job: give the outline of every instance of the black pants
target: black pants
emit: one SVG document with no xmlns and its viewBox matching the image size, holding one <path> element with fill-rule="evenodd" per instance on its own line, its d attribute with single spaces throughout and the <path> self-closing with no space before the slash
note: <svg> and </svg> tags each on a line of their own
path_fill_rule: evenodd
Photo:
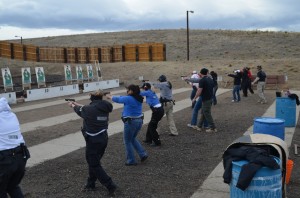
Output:
<svg viewBox="0 0 300 198">
<path fill-rule="evenodd" d="M 25 168 L 27 160 L 24 156 L 22 152 L 17 153 L 13 155 L 9 154 L 7 155 L 0 152 L 0 197 L 3 198 L 7 198 L 8 194 L 13 198 L 24 198 L 23 194 L 19 185 L 25 173 Z"/>
<path fill-rule="evenodd" d="M 112 187 L 113 183 L 111 177 L 109 177 L 101 165 L 100 161 L 105 152 L 108 142 L 108 137 L 107 132 L 104 132 L 96 136 L 89 136 L 85 137 L 86 143 L 86 160 L 88 164 L 89 172 L 88 184 L 95 185 L 96 180 L 98 179 L 102 185 L 104 185 L 108 190 Z"/>
<path fill-rule="evenodd" d="M 164 111 L 163 107 L 158 107 L 160 108 L 151 108 L 152 110 L 152 114 L 150 122 L 149 122 L 146 134 L 146 141 L 148 142 L 152 142 L 152 141 L 156 144 L 160 144 L 160 141 L 159 136 L 157 130 L 158 124 L 160 120 L 161 120 L 164 115 Z"/>
<path fill-rule="evenodd" d="M 243 80 L 241 86 L 243 92 L 243 96 L 247 97 L 248 93 L 248 88 L 250 92 L 251 93 L 253 94 L 254 92 L 252 88 L 251 81 L 250 79 L 246 79 L 248 80 Z"/>
</svg>

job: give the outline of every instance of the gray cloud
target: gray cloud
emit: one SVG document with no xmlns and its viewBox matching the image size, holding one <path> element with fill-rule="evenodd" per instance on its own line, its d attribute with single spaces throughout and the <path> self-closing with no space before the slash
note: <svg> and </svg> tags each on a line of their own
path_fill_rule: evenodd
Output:
<svg viewBox="0 0 300 198">
<path fill-rule="evenodd" d="M 46 28 L 61 29 L 67 29 L 75 31 L 91 30 L 100 31 L 130 30 L 147 29 L 155 29 L 186 28 L 186 10 L 194 10 L 194 14 L 190 13 L 190 29 L 230 29 L 239 30 L 271 28 L 287 31 L 300 31 L 300 15 L 298 9 L 300 6 L 300 1 L 296 0 L 254 0 L 250 1 L 246 0 L 216 0 L 207 2 L 196 0 L 154 0 L 150 1 L 130 0 L 94 0 L 76 1 L 66 0 L 62 1 L 54 0 L 20 0 L 16 1 L 8 0 L 0 0 L 0 26 L 7 26 L 31 29 L 42 29 Z"/>
</svg>

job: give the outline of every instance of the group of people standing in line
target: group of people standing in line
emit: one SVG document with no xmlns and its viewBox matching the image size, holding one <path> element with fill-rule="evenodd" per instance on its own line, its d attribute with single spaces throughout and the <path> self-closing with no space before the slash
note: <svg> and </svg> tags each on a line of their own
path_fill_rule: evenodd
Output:
<svg viewBox="0 0 300 198">
<path fill-rule="evenodd" d="M 211 114 L 211 109 L 212 105 L 216 105 L 217 103 L 216 93 L 218 88 L 218 74 L 214 71 L 208 72 L 207 68 L 202 68 L 199 74 L 195 71 L 193 71 L 191 77 L 183 77 L 183 80 L 187 81 L 192 87 L 192 91 L 190 97 L 192 104 L 193 111 L 192 112 L 192 117 L 191 121 L 187 126 L 194 129 L 200 131 L 213 132 L 217 132 L 214 121 Z M 228 74 L 228 76 L 234 78 L 233 83 L 233 92 L 232 90 L 233 97 L 232 102 L 240 102 L 241 100 L 240 93 L 241 89 L 244 97 L 248 97 L 248 89 L 252 95 L 254 92 L 252 87 L 257 81 L 257 90 L 259 98 L 258 103 L 265 104 L 267 101 L 264 93 L 266 80 L 266 73 L 262 70 L 262 66 L 258 65 L 257 68 L 258 72 L 256 78 L 252 81 L 252 75 L 249 67 L 245 67 L 241 70 L 235 70 L 233 74 Z M 198 114 L 200 109 L 200 118 L 197 124 Z"/>
<path fill-rule="evenodd" d="M 138 134 L 142 128 L 144 116 L 142 112 L 142 105 L 144 97 L 152 112 L 151 118 L 148 126 L 144 143 L 156 147 L 161 146 L 159 134 L 157 130 L 159 121 L 166 115 L 170 131 L 170 136 L 177 136 L 178 132 L 173 117 L 173 107 L 175 104 L 172 91 L 172 84 L 167 79 L 165 75 L 160 75 L 157 82 L 145 82 L 141 87 L 137 85 L 132 84 L 127 87 L 127 95 L 123 96 L 114 96 L 109 93 L 105 93 L 100 90 L 90 94 L 91 103 L 85 106 L 74 101 L 70 101 L 68 105 L 73 108 L 74 112 L 83 119 L 82 133 L 86 143 L 85 157 L 88 165 L 88 178 L 83 190 L 95 190 L 97 180 L 107 188 L 109 195 L 114 195 L 117 186 L 103 168 L 100 161 L 104 154 L 108 143 L 108 133 L 109 115 L 113 109 L 113 105 L 108 101 L 103 99 L 104 96 L 114 102 L 123 104 L 122 120 L 124 124 L 124 128 L 123 139 L 125 147 L 126 159 L 125 166 L 136 166 L 137 162 L 135 158 L 134 151 L 136 151 L 142 164 L 149 157 L 147 152 L 137 138 Z M 1 123 L 0 140 L 5 143 L 0 145 L 0 175 L 6 175 L 6 178 L 0 180 L 0 197 L 6 197 L 8 192 L 9 196 L 23 197 L 19 184 L 24 175 L 26 162 L 30 155 L 20 131 L 19 122 L 16 116 L 11 110 L 6 99 L 0 98 L 0 119 Z M 185 78 L 183 79 L 192 83 L 193 89 L 191 96 L 193 110 L 191 123 L 187 126 L 200 131 L 213 132 L 217 132 L 216 126 L 213 118 L 211 114 L 211 106 L 217 104 L 216 93 L 218 88 L 217 75 L 214 71 L 209 72 L 207 68 L 201 68 L 199 77 Z M 258 71 L 256 79 L 252 83 L 258 82 L 257 87 L 260 99 L 259 103 L 266 103 L 266 99 L 263 92 L 265 84 L 266 75 L 262 70 L 262 66 L 257 66 Z M 244 96 L 247 96 L 247 88 L 252 93 L 251 85 L 251 81 L 245 81 L 245 85 L 243 89 Z M 248 72 L 246 76 L 248 68 L 244 68 L 244 75 L 239 75 L 237 71 L 234 77 L 238 76 L 250 78 Z M 152 86 L 160 90 L 160 99 L 152 89 Z M 201 108 L 200 118 L 197 124 L 198 112 Z M 235 100 L 240 101 L 239 95 Z"/>
<path fill-rule="evenodd" d="M 193 87 L 192 93 L 190 97 L 192 101 L 192 107 L 193 109 L 191 122 L 187 126 L 196 130 L 200 131 L 213 132 L 218 132 L 215 125 L 214 120 L 211 114 L 211 109 L 212 105 L 216 105 L 217 103 L 216 93 L 218 88 L 218 84 L 217 79 L 218 77 L 216 72 L 212 71 L 209 74 L 209 70 L 203 67 L 200 71 L 199 75 L 194 71 L 191 78 L 185 77 L 182 79 L 190 83 Z M 198 123 L 197 122 L 199 111 L 201 109 L 200 117 Z M 196 89 L 196 93 L 193 94 L 194 89 Z"/>
<path fill-rule="evenodd" d="M 159 134 L 157 130 L 159 122 L 165 114 L 166 115 L 170 130 L 170 136 L 177 136 L 178 132 L 173 117 L 173 106 L 175 103 L 172 92 L 172 84 L 167 79 L 165 75 L 160 75 L 157 82 L 144 82 L 142 86 L 132 84 L 127 87 L 127 95 L 123 96 L 114 96 L 109 93 L 104 94 L 101 90 L 91 94 L 90 97 L 91 103 L 88 105 L 83 105 L 76 102 L 69 102 L 69 106 L 73 108 L 78 115 L 83 118 L 83 122 L 82 133 L 86 142 L 86 159 L 88 166 L 88 176 L 86 185 L 84 186 L 84 190 L 94 190 L 96 181 L 99 180 L 101 184 L 107 188 L 109 195 L 113 195 L 117 189 L 117 185 L 113 181 L 110 176 L 108 176 L 102 167 L 100 161 L 106 149 L 108 141 L 108 137 L 107 133 L 108 127 L 109 113 L 113 111 L 113 106 L 109 101 L 103 100 L 104 95 L 105 97 L 113 102 L 123 104 L 122 120 L 124 124 L 124 129 L 123 138 L 126 156 L 125 166 L 135 166 L 138 164 L 134 152 L 136 151 L 142 163 L 146 161 L 148 157 L 148 153 L 137 138 L 137 136 L 142 128 L 144 116 L 143 114 L 142 107 L 144 97 L 152 112 L 151 118 L 147 130 L 145 140 L 142 141 L 150 146 L 157 147 L 161 146 Z M 160 99 L 151 88 L 153 87 L 160 89 Z"/>
<path fill-rule="evenodd" d="M 254 92 L 252 88 L 252 84 L 253 86 L 257 81 L 257 90 L 259 98 L 258 103 L 265 104 L 267 101 L 264 93 L 266 81 L 266 73 L 262 70 L 262 66 L 258 65 L 260 66 L 257 66 L 257 70 L 258 70 L 256 78 L 252 81 L 253 77 L 249 67 L 245 67 L 241 70 L 235 70 L 233 74 L 228 74 L 228 76 L 233 78 L 233 89 L 232 94 L 233 92 L 233 97 L 232 102 L 241 102 L 240 91 L 241 89 L 244 97 L 248 97 L 248 89 L 252 95 Z"/>
</svg>

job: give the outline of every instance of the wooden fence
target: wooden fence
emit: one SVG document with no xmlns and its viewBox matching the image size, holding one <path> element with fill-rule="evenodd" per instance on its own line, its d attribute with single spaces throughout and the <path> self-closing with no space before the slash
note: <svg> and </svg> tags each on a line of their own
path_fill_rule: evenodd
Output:
<svg viewBox="0 0 300 198">
<path fill-rule="evenodd" d="M 156 61 L 166 61 L 166 45 L 162 43 L 154 43 L 134 44 L 116 45 L 112 46 L 92 47 L 76 47 L 39 47 L 31 45 L 24 45 L 17 43 L 11 43 L 4 41 L 0 41 L 0 57 L 13 59 L 27 61 L 45 62 L 64 63 L 92 63 L 97 62 L 101 63 L 122 62 L 126 61 L 133 62 L 139 61 L 143 62 Z"/>
</svg>

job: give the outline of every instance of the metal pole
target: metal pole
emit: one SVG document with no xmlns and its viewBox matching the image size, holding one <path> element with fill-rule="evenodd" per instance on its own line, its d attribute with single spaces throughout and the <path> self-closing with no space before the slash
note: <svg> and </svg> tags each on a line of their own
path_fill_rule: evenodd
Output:
<svg viewBox="0 0 300 198">
<path fill-rule="evenodd" d="M 189 12 L 192 13 L 194 13 L 194 11 L 186 11 L 187 17 L 186 15 L 187 21 L 187 61 L 189 61 Z"/>
<path fill-rule="evenodd" d="M 21 45 L 23 43 L 22 39 L 22 35 L 20 38 L 21 38 Z"/>
<path fill-rule="evenodd" d="M 189 17 L 188 19 L 189 15 L 188 13 L 190 12 L 188 11 L 186 12 L 187 16 L 186 19 L 187 17 L 187 61 L 189 61 Z"/>
</svg>

